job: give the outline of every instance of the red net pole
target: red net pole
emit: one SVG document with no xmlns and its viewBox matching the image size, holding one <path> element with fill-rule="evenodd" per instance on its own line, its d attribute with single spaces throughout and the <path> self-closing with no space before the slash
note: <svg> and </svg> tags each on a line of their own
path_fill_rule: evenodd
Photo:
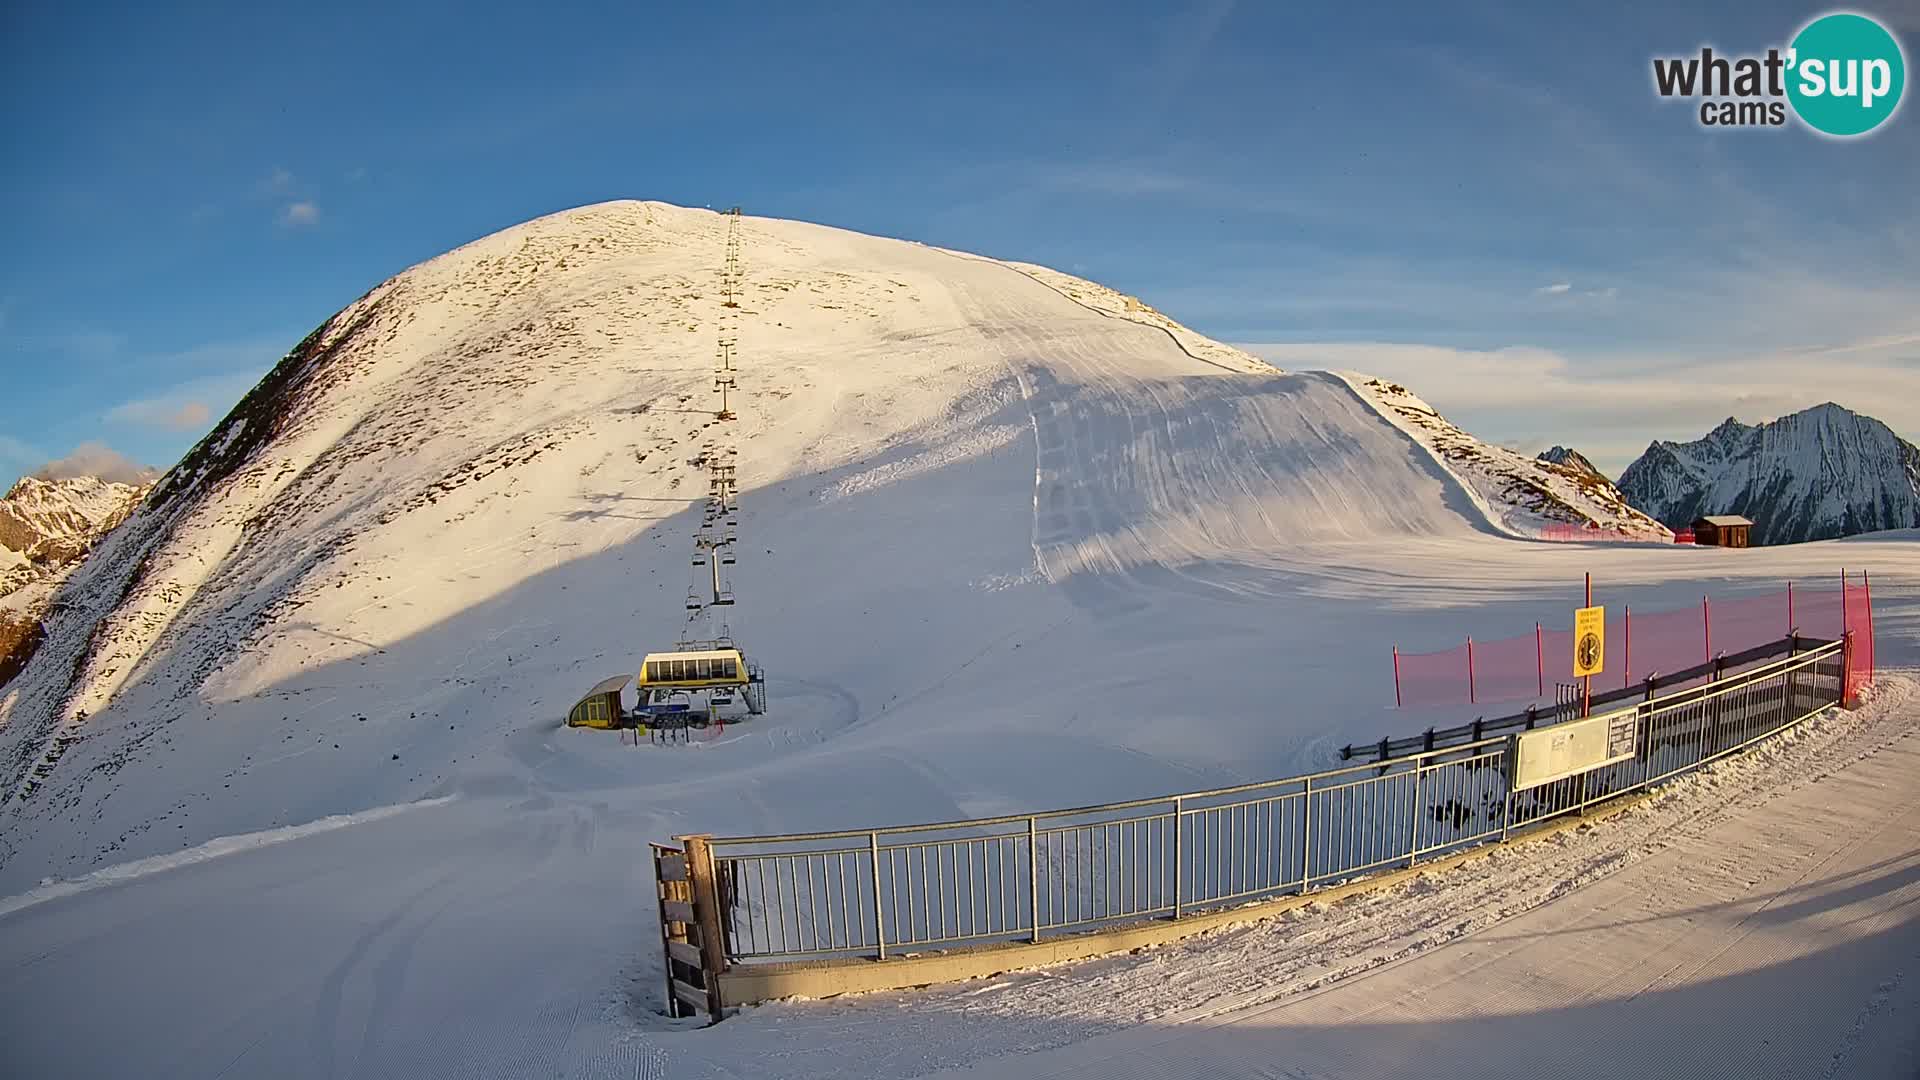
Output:
<svg viewBox="0 0 1920 1080">
<path fill-rule="evenodd" d="M 1591 694 L 1591 675 L 1582 677 L 1582 718 L 1590 716 Z M 1585 584 L 1585 606 L 1589 607 L 1593 606 L 1592 593 L 1591 572 L 1586 572 L 1584 576 Z M 1576 637 L 1575 648 L 1579 646 Z"/>
<path fill-rule="evenodd" d="M 1536 621 L 1536 651 L 1537 673 L 1537 694 L 1544 696 L 1544 664 L 1543 633 L 1541 624 Z"/>
<path fill-rule="evenodd" d="M 1473 640 L 1470 636 L 1467 640 L 1467 664 L 1469 683 L 1469 697 L 1470 703 L 1477 703 L 1475 683 Z"/>
<path fill-rule="evenodd" d="M 1848 616 L 1848 609 L 1846 592 L 1847 588 L 1847 575 L 1843 566 L 1841 572 L 1842 579 L 1841 598 L 1842 613 L 1841 630 L 1843 637 L 1850 624 Z"/>
<path fill-rule="evenodd" d="M 1393 665 L 1396 700 L 1396 708 L 1403 707 L 1401 692 L 1399 655 L 1396 644 L 1393 648 Z"/>
<path fill-rule="evenodd" d="M 1708 597 L 1703 595 L 1703 639 L 1705 647 L 1705 662 L 1711 663 L 1713 658 L 1711 639 L 1710 605 Z"/>
<path fill-rule="evenodd" d="M 1877 653 L 1877 644 L 1874 633 L 1870 579 L 1867 571 L 1863 569 L 1863 580 L 1866 623 L 1866 633 L 1868 644 L 1866 675 L 1867 682 L 1871 684 L 1874 678 Z"/>
</svg>

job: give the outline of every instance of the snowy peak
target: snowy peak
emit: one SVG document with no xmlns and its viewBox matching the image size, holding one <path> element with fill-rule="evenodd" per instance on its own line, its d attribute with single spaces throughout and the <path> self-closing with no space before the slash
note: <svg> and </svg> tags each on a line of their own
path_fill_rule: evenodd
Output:
<svg viewBox="0 0 1920 1080">
<path fill-rule="evenodd" d="M 1657 441 L 1622 474 L 1620 488 L 1634 505 L 1676 528 L 1709 513 L 1739 514 L 1754 520 L 1753 542 L 1763 544 L 1791 543 L 1920 525 L 1920 451 L 1879 421 L 1829 402 L 1756 426 L 1729 418 L 1699 440 L 1684 443 Z"/>
<path fill-rule="evenodd" d="M 1537 455 L 1537 460 L 1571 469 L 1580 476 L 1589 477 L 1603 482 L 1612 483 L 1586 457 L 1577 451 L 1563 446 L 1556 445 Z"/>
<path fill-rule="evenodd" d="M 148 489 L 87 476 L 52 480 L 24 476 L 0 501 L 0 596 L 10 591 L 8 575 L 25 578 L 29 569 L 44 573 L 66 565 L 85 555 L 99 537 L 127 519 Z M 16 579 L 13 588 L 25 582 Z"/>
<path fill-rule="evenodd" d="M 1349 372 L 1342 377 L 1389 420 L 1427 449 L 1470 492 L 1490 523 L 1512 535 L 1535 537 L 1570 526 L 1602 530 L 1611 537 L 1670 543 L 1672 531 L 1630 505 L 1621 492 L 1578 453 L 1559 447 L 1553 449 L 1570 456 L 1567 462 L 1535 458 L 1483 442 L 1452 423 L 1402 385 Z"/>
<path fill-rule="evenodd" d="M 26 664 L 42 639 L 40 624 L 59 587 L 101 539 L 134 513 L 149 488 L 83 476 L 52 480 L 29 476 L 19 480 L 0 502 L 0 687 L 4 687 Z"/>
</svg>

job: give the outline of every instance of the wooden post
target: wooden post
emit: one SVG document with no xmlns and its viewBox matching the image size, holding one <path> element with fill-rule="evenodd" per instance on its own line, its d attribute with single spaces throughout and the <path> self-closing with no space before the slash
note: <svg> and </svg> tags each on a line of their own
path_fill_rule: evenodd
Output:
<svg viewBox="0 0 1920 1080">
<path fill-rule="evenodd" d="M 708 1003 L 709 1025 L 717 1023 L 723 1018 L 724 1008 L 720 977 L 726 968 L 726 958 L 720 926 L 717 882 L 708 835 L 676 837 L 685 845 L 694 911 L 701 940 L 699 944 Z"/>
<path fill-rule="evenodd" d="M 689 1007 L 675 993 L 674 980 L 675 944 L 686 945 L 686 937 L 683 924 L 669 918 L 666 907 L 670 891 L 679 892 L 684 882 L 662 872 L 663 849 L 657 846 L 650 848 L 654 863 L 659 915 L 664 954 L 663 970 L 665 979 L 666 1013 L 669 1018 L 680 1018 L 687 1014 L 683 1010 Z M 672 851 L 671 856 L 684 858 L 682 851 Z M 674 931 L 673 926 L 681 926 L 682 930 Z"/>
</svg>

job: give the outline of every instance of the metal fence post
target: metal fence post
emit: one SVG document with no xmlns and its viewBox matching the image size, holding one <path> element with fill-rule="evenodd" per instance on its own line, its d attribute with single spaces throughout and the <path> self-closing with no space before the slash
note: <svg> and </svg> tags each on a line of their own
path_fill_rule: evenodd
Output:
<svg viewBox="0 0 1920 1080">
<path fill-rule="evenodd" d="M 1514 785 L 1517 779 L 1517 751 L 1519 735 L 1508 735 L 1503 750 L 1506 782 L 1500 843 L 1507 843 L 1512 821 Z"/>
<path fill-rule="evenodd" d="M 1183 797 L 1175 797 L 1174 802 L 1173 829 L 1173 841 L 1172 845 L 1174 866 L 1173 883 L 1173 906 L 1172 917 L 1177 920 L 1181 917 L 1182 901 L 1182 879 L 1184 875 L 1184 867 L 1181 836 L 1182 830 Z"/>
<path fill-rule="evenodd" d="M 1419 848 L 1418 839 L 1422 759 L 1416 757 L 1412 772 L 1413 778 L 1409 817 L 1409 849 L 1408 864 L 1410 868 L 1415 865 Z M 1431 729 L 1428 736 L 1431 743 Z"/>
<path fill-rule="evenodd" d="M 1302 847 L 1302 868 L 1301 895 L 1308 891 L 1311 880 L 1311 856 L 1312 852 L 1311 837 L 1311 812 L 1312 780 L 1310 776 L 1303 781 Z"/>
<path fill-rule="evenodd" d="M 880 881 L 879 850 L 876 831 L 869 833 L 869 845 L 873 909 L 875 922 L 877 958 L 882 960 L 886 959 L 885 942 L 885 929 Z"/>
<path fill-rule="evenodd" d="M 1037 819 L 1030 816 L 1028 820 L 1028 839 L 1029 853 L 1028 866 L 1031 921 L 1031 942 L 1038 943 L 1041 939 L 1041 923 L 1039 906 L 1037 828 Z"/>
</svg>

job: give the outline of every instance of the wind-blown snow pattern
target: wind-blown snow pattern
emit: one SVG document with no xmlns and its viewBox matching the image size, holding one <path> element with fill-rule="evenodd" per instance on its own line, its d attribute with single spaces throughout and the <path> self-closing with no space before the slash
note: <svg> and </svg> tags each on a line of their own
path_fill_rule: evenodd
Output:
<svg viewBox="0 0 1920 1080">
<path fill-rule="evenodd" d="M 1390 645 L 1515 634 L 1572 606 L 1588 569 L 1604 602 L 1673 608 L 1700 594 L 1774 593 L 1783 578 L 1871 567 L 1887 667 L 1913 663 L 1914 540 L 1895 536 L 1774 553 L 1516 543 L 1502 534 L 1517 511 L 1342 376 L 1273 370 L 1085 282 L 972 256 L 791 221 L 741 218 L 743 290 L 737 333 L 740 540 L 729 629 L 768 673 L 770 712 L 686 747 L 654 747 L 560 724 L 578 695 L 683 633 L 689 542 L 701 518 L 727 218 L 705 211 L 630 201 L 558 213 L 480 240 L 381 283 L 299 344 L 66 582 L 33 662 L 0 693 L 0 896 L 36 897 L 0 915 L 0 1001 L 11 1062 L 58 1075 L 679 1076 L 700 1033 L 665 1020 L 645 842 L 694 831 L 725 835 L 945 820 L 1193 790 L 1325 767 L 1338 746 L 1463 718 L 1392 710 Z M 817 1029 L 781 1057 L 770 1048 L 791 1010 L 766 1010 L 714 1029 L 762 1049 L 764 1075 L 910 1075 L 913 1062 L 867 1056 L 825 1068 Z M 115 1016 L 114 1039 L 90 1036 L 97 1015 Z"/>
<path fill-rule="evenodd" d="M 1920 526 L 1920 449 L 1873 418 L 1828 402 L 1760 425 L 1745 425 L 1731 417 L 1698 441 L 1683 443 L 1657 441 L 1621 474 L 1620 489 L 1637 507 L 1677 528 L 1707 514 L 1738 514 L 1753 520 L 1752 543 L 1781 544 Z"/>
</svg>

